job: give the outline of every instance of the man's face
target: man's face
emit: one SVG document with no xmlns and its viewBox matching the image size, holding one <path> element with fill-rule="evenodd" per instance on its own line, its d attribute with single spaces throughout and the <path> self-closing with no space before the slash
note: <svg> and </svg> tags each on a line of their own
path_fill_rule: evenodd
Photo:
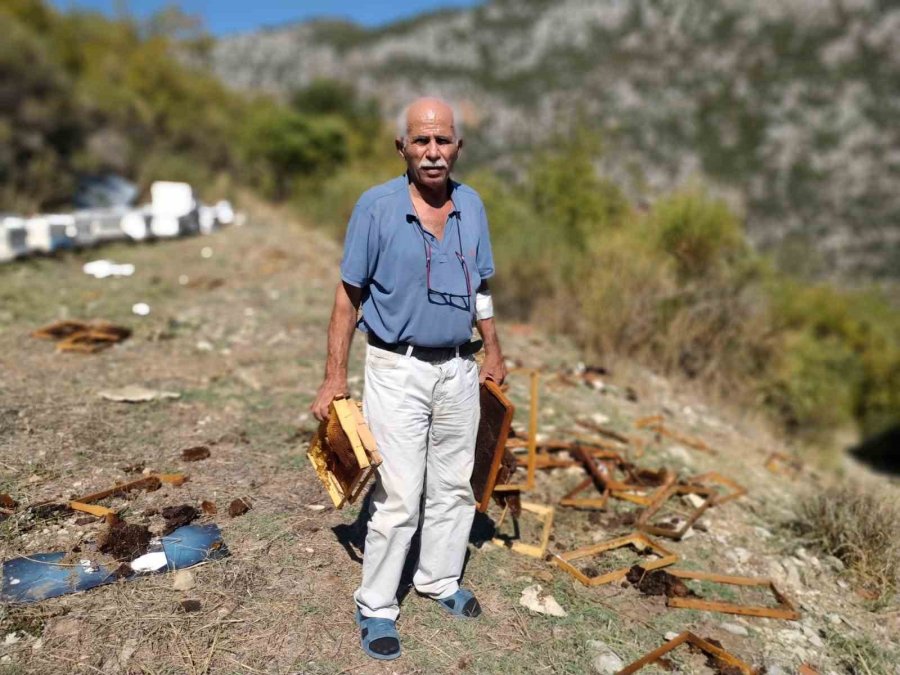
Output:
<svg viewBox="0 0 900 675">
<path fill-rule="evenodd" d="M 408 112 L 407 136 L 404 142 L 398 139 L 398 151 L 407 163 L 408 170 L 416 184 L 433 189 L 442 189 L 445 185 L 462 146 L 462 141 L 456 138 L 451 110 L 444 105 L 413 105 Z"/>
</svg>

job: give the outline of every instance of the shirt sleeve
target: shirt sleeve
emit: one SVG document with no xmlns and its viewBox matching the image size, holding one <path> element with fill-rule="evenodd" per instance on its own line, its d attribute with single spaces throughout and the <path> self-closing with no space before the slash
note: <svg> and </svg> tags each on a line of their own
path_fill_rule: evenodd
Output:
<svg viewBox="0 0 900 675">
<path fill-rule="evenodd" d="M 343 281 L 355 287 L 362 288 L 369 284 L 373 276 L 378 255 L 378 235 L 371 210 L 358 202 L 353 211 L 348 224 L 340 270 Z"/>
<path fill-rule="evenodd" d="M 487 279 L 493 276 L 495 271 L 487 219 L 483 205 L 482 204 L 479 213 L 479 236 L 476 254 L 476 262 L 479 274 L 482 279 Z"/>
</svg>

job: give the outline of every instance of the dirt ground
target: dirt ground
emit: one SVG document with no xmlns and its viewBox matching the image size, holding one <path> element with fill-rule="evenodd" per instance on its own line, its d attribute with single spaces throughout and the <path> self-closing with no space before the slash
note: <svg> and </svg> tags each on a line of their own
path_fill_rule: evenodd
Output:
<svg viewBox="0 0 900 675">
<path fill-rule="evenodd" d="M 200 238 L 135 245 L 123 245 L 0 266 L 0 493 L 8 493 L 20 504 L 16 514 L 0 523 L 0 558 L 79 548 L 87 557 L 106 526 L 77 514 L 61 513 L 40 521 L 23 514 L 23 505 L 97 491 L 148 472 L 189 473 L 188 483 L 103 500 L 129 522 L 162 532 L 164 508 L 215 502 L 217 509 L 196 522 L 218 522 L 231 556 L 192 569 L 193 588 L 177 591 L 168 572 L 24 606 L 0 606 L 0 673 L 562 673 L 604 672 L 599 660 L 607 647 L 627 664 L 683 629 L 715 639 L 740 658 L 772 673 L 791 673 L 807 662 L 821 672 L 895 673 L 900 620 L 897 605 L 874 604 L 842 573 L 840 563 L 799 546 L 783 529 L 793 496 L 833 477 L 810 467 L 794 479 L 762 468 L 769 451 L 785 449 L 752 415 L 733 408 L 705 406 L 697 394 L 624 363 L 604 364 L 613 370 L 591 386 L 565 373 L 575 368 L 581 356 L 570 344 L 533 326 L 500 324 L 506 355 L 520 364 L 542 369 L 540 432 L 545 439 L 592 433 L 575 422 L 586 417 L 648 441 L 640 466 L 673 469 L 683 477 L 715 469 L 748 487 L 748 496 L 708 510 L 688 539 L 661 542 L 683 558 L 676 567 L 773 578 L 803 614 L 797 622 L 667 608 L 663 596 L 646 596 L 625 582 L 587 589 L 553 564 L 483 542 L 500 513 L 495 507 L 476 522 L 464 582 L 477 593 L 486 613 L 479 621 L 452 621 L 431 600 L 406 593 L 399 625 L 405 653 L 400 660 L 380 665 L 360 652 L 351 594 L 359 579 L 366 510 L 359 504 L 335 511 L 304 456 L 314 424 L 307 411 L 322 373 L 327 319 L 340 256 L 340 246 L 278 211 L 256 205 L 245 225 Z M 56 353 L 53 343 L 29 337 L 32 330 L 58 318 L 105 319 L 134 329 L 130 339 L 97 354 Z M 551 554 L 629 532 L 627 502 L 611 500 L 606 514 L 556 507 Z M 580 468 L 542 471 L 524 500 L 553 505 L 584 476 Z M 714 456 L 633 428 L 635 418 L 662 413 L 674 429 L 702 438 L 719 452 Z M 133 384 L 178 393 L 180 398 L 130 404 L 104 400 L 99 391 Z M 522 591 L 537 582 L 568 612 L 564 618 L 537 614 L 519 604 Z M 81 272 L 83 262 L 101 257 L 137 266 L 133 277 L 95 280 Z M 513 374 L 509 393 L 519 409 L 515 425 L 526 430 L 527 377 Z M 360 396 L 363 348 L 358 339 L 352 355 L 351 388 Z M 738 601 L 734 589 L 691 584 L 700 593 Z M 184 461 L 181 450 L 203 445 L 211 451 L 206 459 Z M 230 518 L 227 506 L 237 498 L 252 505 L 246 514 Z M 683 672 L 713 672 L 689 654 Z M 140 301 L 150 305 L 149 316 L 135 316 L 130 308 Z M 525 537 L 539 529 L 522 523 Z"/>
</svg>

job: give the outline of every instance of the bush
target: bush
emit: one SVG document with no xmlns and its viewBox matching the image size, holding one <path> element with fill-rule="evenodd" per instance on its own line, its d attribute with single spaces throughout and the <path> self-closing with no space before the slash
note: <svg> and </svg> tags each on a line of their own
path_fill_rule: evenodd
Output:
<svg viewBox="0 0 900 675">
<path fill-rule="evenodd" d="M 900 570 L 900 508 L 893 496 L 886 493 L 871 493 L 859 485 L 845 484 L 805 496 L 797 503 L 795 528 L 805 540 L 822 552 L 837 557 L 859 581 L 886 598 L 897 590 Z"/>
</svg>

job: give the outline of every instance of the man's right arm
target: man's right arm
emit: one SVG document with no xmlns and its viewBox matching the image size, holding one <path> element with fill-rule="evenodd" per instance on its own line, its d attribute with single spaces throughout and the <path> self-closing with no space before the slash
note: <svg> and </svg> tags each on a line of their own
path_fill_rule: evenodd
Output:
<svg viewBox="0 0 900 675">
<path fill-rule="evenodd" d="M 310 407 L 312 414 L 320 421 L 327 418 L 330 404 L 335 397 L 348 394 L 347 373 L 350 346 L 357 322 L 357 316 L 362 294 L 362 289 L 342 281 L 337 285 L 332 313 L 328 331 L 327 359 L 324 379 L 317 393 L 317 397 Z"/>
</svg>

